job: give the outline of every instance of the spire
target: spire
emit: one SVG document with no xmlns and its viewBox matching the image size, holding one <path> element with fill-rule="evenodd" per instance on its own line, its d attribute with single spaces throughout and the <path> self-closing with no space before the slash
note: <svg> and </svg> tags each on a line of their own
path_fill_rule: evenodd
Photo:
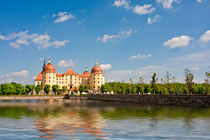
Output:
<svg viewBox="0 0 210 140">
<path fill-rule="evenodd" d="M 46 65 L 45 58 L 44 56 L 44 61 L 43 66 L 45 66 Z"/>
<path fill-rule="evenodd" d="M 96 60 L 96 65 L 94 66 L 98 66 L 98 60 Z"/>
<path fill-rule="evenodd" d="M 49 55 L 49 58 L 48 63 L 51 64 L 51 57 Z"/>
<path fill-rule="evenodd" d="M 87 70 L 87 66 L 85 66 L 85 72 L 89 71 Z"/>
</svg>

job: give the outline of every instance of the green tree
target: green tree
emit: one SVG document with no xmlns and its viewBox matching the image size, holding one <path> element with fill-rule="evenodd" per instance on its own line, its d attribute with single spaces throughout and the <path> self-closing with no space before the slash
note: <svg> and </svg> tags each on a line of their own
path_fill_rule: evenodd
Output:
<svg viewBox="0 0 210 140">
<path fill-rule="evenodd" d="M 2 94 L 1 89 L 1 84 L 0 87 L 0 96 Z"/>
<path fill-rule="evenodd" d="M 171 79 L 171 75 L 167 70 L 166 77 L 166 84 L 168 92 L 170 95 L 171 88 L 171 84 L 170 83 Z"/>
<path fill-rule="evenodd" d="M 39 93 L 41 90 L 41 86 L 42 85 L 38 84 L 35 89 L 36 93 Z"/>
<path fill-rule="evenodd" d="M 206 72 L 205 75 L 206 75 L 205 84 L 207 94 L 210 94 L 210 72 Z"/>
<path fill-rule="evenodd" d="M 46 94 L 47 92 L 47 95 L 50 91 L 50 85 L 45 85 L 44 90 Z"/>
<path fill-rule="evenodd" d="M 7 95 L 14 94 L 16 93 L 15 86 L 14 86 L 11 84 L 2 84 L 1 87 L 1 91 L 3 95 Z"/>
<path fill-rule="evenodd" d="M 156 73 L 153 73 L 152 80 L 151 79 L 151 84 L 152 94 L 155 94 L 156 86 L 156 81 L 157 83 L 158 78 L 156 78 Z"/>
<path fill-rule="evenodd" d="M 59 93 L 59 86 L 57 85 L 53 85 L 52 88 L 53 92 L 57 94 L 58 91 Z"/>
<path fill-rule="evenodd" d="M 88 92 L 89 90 L 89 89 L 88 85 L 85 85 L 84 90 L 84 92 Z"/>
<path fill-rule="evenodd" d="M 80 85 L 79 90 L 79 91 L 81 94 L 84 90 L 84 86 L 82 85 Z"/>
<path fill-rule="evenodd" d="M 77 87 L 75 87 L 74 90 L 75 93 L 79 92 L 78 91 Z"/>
<path fill-rule="evenodd" d="M 62 89 L 63 92 L 66 92 L 67 91 L 67 87 L 65 86 L 63 86 Z"/>
<path fill-rule="evenodd" d="M 192 73 L 191 73 L 189 69 L 185 69 L 185 80 L 187 87 L 189 95 L 190 94 L 192 94 L 192 90 L 194 82 L 193 83 L 194 77 Z"/>
<path fill-rule="evenodd" d="M 151 92 L 151 88 L 149 84 L 146 84 L 145 87 L 144 92 L 146 93 L 150 93 Z"/>
<path fill-rule="evenodd" d="M 35 90 L 35 85 L 26 85 L 25 88 L 26 86 L 26 91 L 29 92 L 31 92 L 34 88 Z"/>
<path fill-rule="evenodd" d="M 136 91 L 136 86 L 134 84 L 132 87 L 132 93 L 135 94 L 137 90 Z"/>
</svg>

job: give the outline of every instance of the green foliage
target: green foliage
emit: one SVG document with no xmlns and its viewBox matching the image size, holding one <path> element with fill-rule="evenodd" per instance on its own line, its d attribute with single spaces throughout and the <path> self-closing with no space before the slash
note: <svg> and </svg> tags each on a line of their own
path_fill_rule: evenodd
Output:
<svg viewBox="0 0 210 140">
<path fill-rule="evenodd" d="M 77 87 L 74 88 L 74 89 L 75 94 L 76 93 L 78 92 Z"/>
<path fill-rule="evenodd" d="M 41 86 L 42 85 L 38 84 L 35 89 L 36 93 L 39 93 L 41 90 Z"/>
<path fill-rule="evenodd" d="M 63 92 L 66 92 L 67 91 L 67 87 L 65 86 L 63 86 L 62 89 Z"/>
<path fill-rule="evenodd" d="M 81 94 L 84 90 L 84 86 L 82 85 L 80 85 L 79 90 L 79 91 Z"/>
<path fill-rule="evenodd" d="M 6 95 L 15 94 L 16 93 L 15 86 L 11 84 L 3 84 L 2 83 L 1 88 L 2 95 Z"/>
<path fill-rule="evenodd" d="M 45 85 L 44 90 L 46 94 L 47 92 L 47 95 L 50 91 L 50 85 Z"/>
<path fill-rule="evenodd" d="M 89 90 L 89 89 L 88 85 L 85 85 L 84 90 L 84 92 L 88 92 Z"/>
<path fill-rule="evenodd" d="M 144 90 L 145 93 L 150 93 L 151 91 L 151 89 L 150 84 L 146 84 Z"/>
<path fill-rule="evenodd" d="M 26 86 L 26 91 L 29 92 L 31 92 L 34 88 L 35 90 L 35 85 L 26 85 L 25 88 Z"/>
<path fill-rule="evenodd" d="M 192 94 L 193 86 L 194 82 L 193 81 L 194 77 L 192 73 L 191 73 L 189 69 L 185 69 L 185 79 L 188 90 L 188 93 L 191 94 Z"/>
<path fill-rule="evenodd" d="M 53 85 L 52 88 L 52 89 L 56 94 L 59 90 L 59 86 L 57 85 Z"/>
<path fill-rule="evenodd" d="M 158 78 L 156 78 L 156 73 L 153 73 L 152 80 L 151 79 L 151 84 L 152 94 L 155 94 L 156 89 L 156 85 Z"/>
</svg>

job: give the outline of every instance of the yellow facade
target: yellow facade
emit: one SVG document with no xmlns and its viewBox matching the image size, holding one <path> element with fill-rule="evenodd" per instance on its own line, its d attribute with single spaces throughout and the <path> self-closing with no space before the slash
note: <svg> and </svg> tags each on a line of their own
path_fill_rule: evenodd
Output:
<svg viewBox="0 0 210 140">
<path fill-rule="evenodd" d="M 51 63 L 51 62 L 50 58 L 49 61 L 47 65 L 44 64 L 43 69 L 43 71 L 39 74 L 35 80 L 35 86 L 38 86 L 36 85 L 41 84 L 43 88 L 46 85 L 50 85 L 51 87 L 54 85 L 58 85 L 60 90 L 64 86 L 66 86 L 67 90 L 70 91 L 76 88 L 78 89 L 80 86 L 81 85 L 85 86 L 88 85 L 90 91 L 99 91 L 101 87 L 101 85 L 105 84 L 105 77 L 102 70 L 101 69 L 98 65 L 97 61 L 96 64 L 92 69 L 91 72 L 87 72 L 87 66 L 84 73 L 83 71 L 83 74 L 78 74 L 74 72 L 70 67 L 67 72 L 63 74 L 61 73 L 56 73 L 56 71 L 54 67 Z"/>
</svg>

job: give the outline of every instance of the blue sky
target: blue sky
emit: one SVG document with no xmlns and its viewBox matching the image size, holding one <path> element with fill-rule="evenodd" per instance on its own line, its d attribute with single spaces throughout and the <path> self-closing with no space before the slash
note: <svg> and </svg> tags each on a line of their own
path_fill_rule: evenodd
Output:
<svg viewBox="0 0 210 140">
<path fill-rule="evenodd" d="M 1 65 L 0 74 L 0 83 L 15 81 L 25 84 L 28 83 L 33 84 L 33 79 L 41 70 L 43 62 L 43 57 L 52 57 L 52 62 L 58 72 L 64 73 L 70 67 L 78 73 L 83 73 L 86 64 L 89 70 L 95 65 L 95 61 L 97 58 L 104 71 L 107 81 L 129 81 L 130 77 L 137 83 L 139 75 L 143 76 L 146 82 L 150 80 L 153 72 L 157 73 L 159 79 L 164 77 L 167 70 L 176 77 L 176 81 L 184 82 L 184 69 L 187 68 L 191 70 L 195 76 L 195 82 L 203 82 L 205 78 L 205 72 L 210 70 L 210 20 L 209 16 L 210 10 L 210 0 L 108 0 L 46 0 L 42 1 L 22 0 L 17 1 L 7 0 L 0 3 L 0 61 Z"/>
</svg>

